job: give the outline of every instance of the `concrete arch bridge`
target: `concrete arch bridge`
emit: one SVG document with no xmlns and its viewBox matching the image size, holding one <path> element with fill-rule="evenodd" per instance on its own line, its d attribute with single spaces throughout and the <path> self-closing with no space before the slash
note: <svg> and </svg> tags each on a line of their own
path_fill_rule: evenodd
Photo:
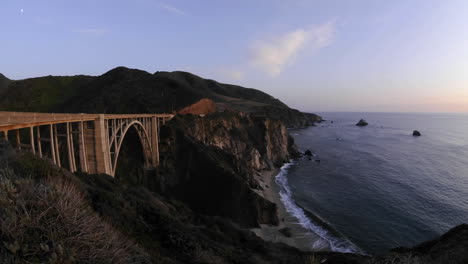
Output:
<svg viewBox="0 0 468 264">
<path fill-rule="evenodd" d="M 0 111 L 0 136 L 11 142 L 15 148 L 28 150 L 40 157 L 50 158 L 55 165 L 68 169 L 72 172 L 79 171 L 90 173 L 105 173 L 114 177 L 121 148 L 129 129 L 135 129 L 137 133 L 141 143 L 145 160 L 145 167 L 153 168 L 159 165 L 159 127 L 172 118 L 173 114 L 73 114 L 51 113 L 5 112 Z"/>
</svg>

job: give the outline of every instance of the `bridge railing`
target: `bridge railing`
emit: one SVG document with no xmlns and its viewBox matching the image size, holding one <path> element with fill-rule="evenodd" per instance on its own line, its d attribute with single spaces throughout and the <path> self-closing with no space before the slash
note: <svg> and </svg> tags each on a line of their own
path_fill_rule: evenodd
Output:
<svg viewBox="0 0 468 264">
<path fill-rule="evenodd" d="M 69 122 L 89 121 L 97 119 L 101 114 L 91 114 L 81 113 L 77 114 L 63 113 L 48 113 L 26 112 L 14 112 L 0 111 L 0 131 L 5 131 L 36 126 L 42 125 L 46 125 Z M 154 117 L 171 118 L 175 115 L 169 114 L 104 114 L 103 119 L 116 119 L 135 118 Z"/>
</svg>

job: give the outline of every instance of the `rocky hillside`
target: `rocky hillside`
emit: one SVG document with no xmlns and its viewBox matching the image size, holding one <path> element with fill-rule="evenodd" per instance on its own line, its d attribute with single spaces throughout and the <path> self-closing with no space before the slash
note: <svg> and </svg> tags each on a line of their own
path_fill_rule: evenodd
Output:
<svg viewBox="0 0 468 264">
<path fill-rule="evenodd" d="M 265 242 L 246 229 L 242 229 L 228 218 L 207 215 L 198 213 L 179 200 L 152 192 L 141 186 L 126 186 L 108 175 L 90 175 L 72 174 L 55 167 L 48 162 L 37 158 L 28 153 L 10 154 L 5 158 L 5 144 L 0 141 L 0 181 L 0 263 L 10 264 L 17 263 L 159 263 L 173 264 L 180 263 L 211 263 L 215 264 L 234 263 L 306 263 L 308 254 L 284 245 Z M 221 170 L 217 170 L 221 177 L 226 173 Z M 213 165 L 204 161 L 204 165 Z"/>
<path fill-rule="evenodd" d="M 38 111 L 71 112 L 130 113 L 176 112 L 205 98 L 214 101 L 220 111 L 229 110 L 246 112 L 281 120 L 289 127 L 302 127 L 321 120 L 319 116 L 311 114 L 305 114 L 290 108 L 279 100 L 261 91 L 239 86 L 219 83 L 213 80 L 208 80 L 186 72 L 157 72 L 153 74 L 140 70 L 118 67 L 100 76 L 95 77 L 87 76 L 72 76 L 68 77 L 56 76 L 51 76 L 14 81 L 9 84 L 0 100 L 0 110 L 19 111 Z"/>
<path fill-rule="evenodd" d="M 279 121 L 253 117 L 245 114 L 232 112 L 208 115 L 203 118 L 194 116 L 176 117 L 161 130 L 161 163 L 156 176 L 158 180 L 156 190 L 160 193 L 171 195 L 187 203 L 191 208 L 204 214 L 228 217 L 242 226 L 249 227 L 255 227 L 261 224 L 278 224 L 277 206 L 256 193 L 255 189 L 260 188 L 260 184 L 255 177 L 256 173 L 263 169 L 272 169 L 276 166 L 280 166 L 291 158 L 298 155 L 292 139 L 288 134 L 285 126 Z"/>
</svg>

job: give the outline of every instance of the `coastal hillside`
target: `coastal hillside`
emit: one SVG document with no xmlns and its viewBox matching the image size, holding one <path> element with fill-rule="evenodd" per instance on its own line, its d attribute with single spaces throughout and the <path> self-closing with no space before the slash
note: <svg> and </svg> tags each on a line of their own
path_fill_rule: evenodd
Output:
<svg viewBox="0 0 468 264">
<path fill-rule="evenodd" d="M 170 264 L 183 263 L 306 263 L 308 254 L 284 245 L 265 242 L 246 229 L 241 228 L 228 218 L 197 213 L 184 203 L 167 195 L 150 191 L 141 185 L 127 185 L 107 175 L 94 175 L 72 174 L 28 153 L 16 153 L 4 142 L 0 141 L 0 263 L 10 264 L 19 263 L 162 263 Z M 212 166 L 223 159 L 222 156 L 210 161 L 210 156 L 218 153 L 208 150 L 197 160 L 204 162 L 200 165 Z M 222 167 L 212 167 L 210 171 L 220 173 L 220 178 L 230 178 L 230 172 L 223 172 Z M 213 198 L 209 203 L 214 205 L 217 198 Z"/>
<path fill-rule="evenodd" d="M 230 110 L 239 111 L 281 120 L 288 127 L 302 127 L 310 125 L 321 120 L 319 116 L 313 114 L 305 113 L 290 108 L 279 100 L 259 90 L 233 85 L 220 83 L 213 80 L 205 79 L 187 72 L 157 72 L 153 74 L 144 71 L 122 67 L 118 67 L 100 76 L 49 76 L 9 82 L 0 100 L 0 110 L 22 111 L 90 113 L 145 113 L 176 112 L 205 98 L 214 101 L 218 111 Z"/>
<path fill-rule="evenodd" d="M 19 152 L 12 149 L 9 143 L 0 140 L 0 249 L 0 263 L 178 263 L 241 263 L 264 264 L 268 263 L 287 264 L 381 264 L 394 263 L 409 264 L 426 263 L 463 264 L 467 262 L 468 228 L 465 224 L 457 227 L 440 237 L 412 248 L 398 248 L 384 255 L 375 257 L 334 252 L 306 252 L 284 244 L 265 241 L 245 227 L 263 224 L 274 225 L 283 220 L 275 217 L 276 205 L 258 195 L 255 190 L 268 187 L 258 181 L 253 172 L 294 156 L 296 152 L 281 123 L 242 115 L 221 113 L 207 119 L 190 116 L 177 117 L 162 128 L 162 163 L 159 169 L 142 179 L 128 173 L 115 178 L 105 175 L 72 174 L 26 152 Z M 214 129 L 224 122 L 233 124 L 220 130 Z M 192 131 L 185 133 L 189 126 L 193 127 Z"/>
</svg>

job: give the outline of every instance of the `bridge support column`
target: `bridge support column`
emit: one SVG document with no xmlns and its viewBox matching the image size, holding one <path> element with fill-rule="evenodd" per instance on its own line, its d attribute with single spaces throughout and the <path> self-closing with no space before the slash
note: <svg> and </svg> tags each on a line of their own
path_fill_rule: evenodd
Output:
<svg viewBox="0 0 468 264">
<path fill-rule="evenodd" d="M 53 126 L 51 123 L 49 126 L 50 145 L 50 149 L 52 156 L 53 163 L 57 165 L 56 153 L 55 151 L 54 136 L 54 131 Z"/>
<path fill-rule="evenodd" d="M 110 158 L 110 153 L 108 135 L 108 131 L 105 125 L 105 119 L 103 114 L 100 114 L 98 118 L 94 121 L 95 137 L 95 157 L 96 167 L 97 173 L 102 173 L 107 174 L 113 176 L 112 174 Z"/>
<path fill-rule="evenodd" d="M 152 154 L 152 159 L 151 157 L 153 167 L 155 167 L 159 165 L 159 125 L 158 117 L 152 117 L 151 126 L 151 141 L 153 153 Z"/>
<path fill-rule="evenodd" d="M 78 128 L 79 134 L 78 141 L 79 147 L 78 145 L 80 164 L 80 171 L 88 173 L 89 171 L 87 161 L 86 147 L 85 140 L 85 126 L 83 121 L 80 121 L 79 124 Z"/>
<path fill-rule="evenodd" d="M 33 154 L 36 154 L 35 146 L 35 142 L 34 135 L 33 127 L 30 127 L 30 142 L 31 150 Z"/>
<path fill-rule="evenodd" d="M 36 133 L 37 145 L 39 157 L 42 158 L 42 148 L 40 132 L 40 128 L 38 125 L 36 128 Z"/>
</svg>

